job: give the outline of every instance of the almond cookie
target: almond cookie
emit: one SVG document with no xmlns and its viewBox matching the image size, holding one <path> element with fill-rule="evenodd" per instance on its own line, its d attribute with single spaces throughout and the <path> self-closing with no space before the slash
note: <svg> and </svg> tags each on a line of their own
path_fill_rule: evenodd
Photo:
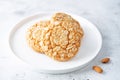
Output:
<svg viewBox="0 0 120 80">
<path fill-rule="evenodd" d="M 42 45 L 42 49 L 45 53 L 45 54 L 54 59 L 58 61 L 66 61 L 74 57 L 77 53 L 80 46 L 80 42 L 83 36 L 83 32 L 82 28 L 81 28 L 79 23 L 70 16 L 66 14 L 62 13 L 55 13 L 57 14 L 53 15 L 52 19 L 50 21 L 49 27 L 50 26 L 48 31 L 45 32 L 43 39 L 40 44 L 41 47 Z"/>
<path fill-rule="evenodd" d="M 42 48 L 41 50 L 40 41 L 42 40 L 44 33 L 49 29 L 47 28 L 50 22 L 48 21 L 41 21 L 35 24 L 29 28 L 28 28 L 26 36 L 27 41 L 30 47 L 34 50 L 38 52 L 44 53 L 43 52 Z"/>
</svg>

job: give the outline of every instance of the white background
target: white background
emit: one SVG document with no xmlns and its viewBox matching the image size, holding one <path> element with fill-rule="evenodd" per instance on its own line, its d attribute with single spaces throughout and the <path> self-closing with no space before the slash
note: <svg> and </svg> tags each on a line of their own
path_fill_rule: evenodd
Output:
<svg viewBox="0 0 120 80">
<path fill-rule="evenodd" d="M 89 80 L 119 80 L 120 70 L 120 44 L 120 0 L 0 0 L 0 80 Z M 10 51 L 8 47 L 8 39 L 7 39 L 11 28 L 15 26 L 14 25 L 25 17 L 39 12 L 57 12 L 59 11 L 63 11 L 76 14 L 81 16 L 89 20 L 96 25 L 99 30 L 102 34 L 103 40 L 103 45 L 101 50 L 98 55 L 93 62 L 92 62 L 86 67 L 84 69 L 75 71 L 70 73 L 64 74 L 50 75 L 52 74 L 43 74 L 28 68 L 28 66 L 23 63 L 13 55 Z M 102 67 L 104 71 L 102 74 L 97 73 L 92 70 L 92 65 L 98 65 Z M 107 64 L 101 64 L 100 60 L 105 57 L 110 57 L 111 61 Z"/>
</svg>

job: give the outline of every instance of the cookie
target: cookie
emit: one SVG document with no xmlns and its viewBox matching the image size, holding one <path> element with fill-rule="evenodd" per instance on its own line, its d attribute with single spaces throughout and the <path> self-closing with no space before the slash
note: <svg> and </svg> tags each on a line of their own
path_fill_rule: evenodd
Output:
<svg viewBox="0 0 120 80">
<path fill-rule="evenodd" d="M 57 14 L 53 15 L 52 19 L 50 21 L 49 27 L 50 26 L 48 31 L 46 31 L 43 37 L 43 39 L 40 43 L 40 46 L 42 46 L 42 49 L 45 54 L 50 57 L 54 59 L 54 60 L 61 61 L 66 61 L 74 57 L 77 53 L 79 49 L 81 40 L 84 34 L 82 28 L 81 29 L 80 24 L 69 15 L 62 13 L 55 13 Z"/>
<path fill-rule="evenodd" d="M 27 41 L 30 47 L 34 50 L 38 52 L 43 53 L 43 50 L 41 49 L 40 42 L 42 40 L 44 33 L 49 29 L 47 28 L 50 22 L 48 21 L 41 21 L 35 24 L 29 28 L 28 28 L 26 36 Z"/>
<path fill-rule="evenodd" d="M 68 15 L 64 13 L 58 13 L 54 14 L 50 20 L 51 21 L 41 21 L 35 24 L 31 27 L 28 29 L 26 39 L 27 37 L 27 41 L 30 46 L 31 47 L 36 51 L 41 52 L 39 53 L 44 53 L 48 56 L 54 59 L 54 60 L 61 61 L 65 61 L 69 60 L 74 57 L 77 53 L 79 49 L 81 41 L 82 38 L 84 34 L 83 30 L 80 26 L 79 22 L 78 22 L 69 15 Z"/>
</svg>

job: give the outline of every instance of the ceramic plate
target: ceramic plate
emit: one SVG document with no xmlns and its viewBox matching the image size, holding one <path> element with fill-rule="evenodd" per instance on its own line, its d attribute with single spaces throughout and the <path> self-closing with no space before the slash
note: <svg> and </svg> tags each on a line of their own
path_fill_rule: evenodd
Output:
<svg viewBox="0 0 120 80">
<path fill-rule="evenodd" d="M 98 53 L 101 48 L 102 42 L 101 34 L 100 33 L 96 27 L 96 26 L 92 24 L 92 23 L 85 19 L 79 16 L 72 14 L 70 14 L 71 16 L 79 22 L 84 31 L 84 36 L 82 40 L 80 49 L 75 57 L 70 60 L 66 62 L 59 62 L 54 60 L 47 56 L 43 54 L 38 53 L 32 50 L 28 45 L 26 41 L 26 37 L 25 37 L 28 26 L 29 27 L 35 23 L 41 20 L 47 20 L 51 18 L 52 14 L 53 13 L 41 13 L 31 16 L 28 17 L 24 19 L 14 26 L 10 33 L 9 38 L 9 42 L 10 48 L 14 54 L 15 55 L 24 62 L 28 64 L 29 64 L 29 66 L 38 71 L 46 73 L 55 73 L 53 74 L 59 73 L 63 73 L 70 72 L 75 70 L 80 69 L 84 66 L 86 65 L 96 57 Z"/>
</svg>

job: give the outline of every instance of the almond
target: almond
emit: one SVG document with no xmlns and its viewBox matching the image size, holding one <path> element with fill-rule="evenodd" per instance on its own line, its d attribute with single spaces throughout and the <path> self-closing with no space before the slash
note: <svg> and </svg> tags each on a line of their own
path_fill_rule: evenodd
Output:
<svg viewBox="0 0 120 80">
<path fill-rule="evenodd" d="M 93 70 L 94 70 L 99 73 L 102 73 L 103 71 L 103 69 L 101 67 L 97 66 L 93 66 Z"/>
<path fill-rule="evenodd" d="M 100 61 L 103 63 L 108 63 L 110 60 L 110 58 L 104 58 Z"/>
</svg>

